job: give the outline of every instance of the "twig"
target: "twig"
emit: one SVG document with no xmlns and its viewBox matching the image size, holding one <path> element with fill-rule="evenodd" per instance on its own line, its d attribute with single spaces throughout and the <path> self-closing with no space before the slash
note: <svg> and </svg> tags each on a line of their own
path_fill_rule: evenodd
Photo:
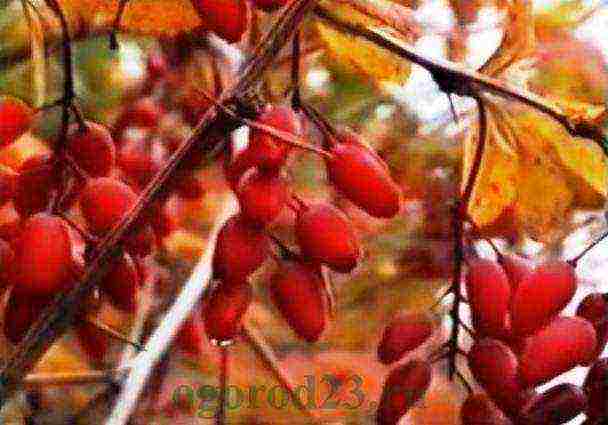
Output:
<svg viewBox="0 0 608 425">
<path fill-rule="evenodd" d="M 575 257 L 569 260 L 568 259 L 568 263 L 573 267 L 576 267 L 581 258 L 582 258 L 586 255 L 594 248 L 599 244 L 605 239 L 608 237 L 608 232 L 603 233 L 598 239 L 593 242 L 588 246 L 580 253 Z"/>
<path fill-rule="evenodd" d="M 111 383 L 121 379 L 129 370 L 129 368 L 116 369 L 97 371 L 76 372 L 62 373 L 40 373 L 28 375 L 24 380 L 24 386 L 28 388 L 46 388 L 50 386 L 80 385 L 102 383 Z"/>
<path fill-rule="evenodd" d="M 104 333 L 110 337 L 126 344 L 130 345 L 134 347 L 139 351 L 143 351 L 145 350 L 143 346 L 137 342 L 129 340 L 127 337 L 114 329 L 94 318 L 87 318 L 86 321 L 91 325 L 97 329 Z"/>
<path fill-rule="evenodd" d="M 119 46 L 117 35 L 120 28 L 120 24 L 124 11 L 129 0 L 120 0 L 119 6 L 114 20 L 112 25 L 112 29 L 110 33 L 110 50 L 118 50 Z"/>
<path fill-rule="evenodd" d="M 292 43 L 291 73 L 291 82 L 293 90 L 292 99 L 292 107 L 295 109 L 300 109 L 302 104 L 301 100 L 300 85 L 300 71 L 301 49 L 301 32 L 298 30 L 294 36 Z"/>
</svg>

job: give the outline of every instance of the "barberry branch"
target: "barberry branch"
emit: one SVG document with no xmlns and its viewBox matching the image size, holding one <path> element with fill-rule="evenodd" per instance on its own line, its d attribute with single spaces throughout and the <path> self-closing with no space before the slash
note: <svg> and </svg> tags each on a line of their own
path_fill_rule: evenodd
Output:
<svg viewBox="0 0 608 425">
<path fill-rule="evenodd" d="M 46 388 L 50 386 L 80 385 L 102 383 L 111 383 L 121 379 L 129 370 L 129 368 L 116 369 L 96 371 L 77 372 L 57 373 L 43 373 L 31 374 L 26 377 L 24 381 L 24 386 L 28 388 Z"/>
</svg>

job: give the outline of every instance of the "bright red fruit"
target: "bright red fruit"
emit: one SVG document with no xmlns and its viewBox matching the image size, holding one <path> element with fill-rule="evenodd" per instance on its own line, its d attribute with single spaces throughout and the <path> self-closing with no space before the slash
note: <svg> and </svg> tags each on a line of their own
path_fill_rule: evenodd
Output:
<svg viewBox="0 0 608 425">
<path fill-rule="evenodd" d="M 477 331 L 482 335 L 499 338 L 506 335 L 511 292 L 509 281 L 506 273 L 498 263 L 485 259 L 474 259 L 470 261 L 466 277 L 466 287 L 468 299 L 471 310 L 473 323 Z"/>
<path fill-rule="evenodd" d="M 132 313 L 136 312 L 138 301 L 138 293 L 141 280 L 136 264 L 129 254 L 123 252 L 123 255 L 115 261 L 108 272 L 99 285 L 103 292 L 106 293 L 114 305 L 125 312 Z"/>
<path fill-rule="evenodd" d="M 532 264 L 528 260 L 516 255 L 510 255 L 503 255 L 499 258 L 499 262 L 507 275 L 511 286 L 511 292 L 515 293 L 521 281 L 534 271 Z"/>
<path fill-rule="evenodd" d="M 214 32 L 219 36 L 231 43 L 238 42 L 241 38 L 247 27 L 247 5 L 245 0 L 192 0 L 193 5 L 201 17 L 204 28 Z"/>
<path fill-rule="evenodd" d="M 291 145 L 280 139 L 268 133 L 258 129 L 252 128 L 249 140 L 249 144 L 246 150 L 246 155 L 254 166 L 263 168 L 278 169 L 284 164 L 291 149 Z M 294 110 L 286 106 L 267 105 L 258 117 L 257 122 L 263 125 L 268 126 L 297 137 L 301 136 L 303 131 L 301 119 Z"/>
<path fill-rule="evenodd" d="M 203 310 L 205 329 L 210 340 L 220 344 L 232 341 L 240 331 L 242 325 L 241 321 L 251 302 L 252 298 L 252 289 L 248 282 L 241 280 L 228 280 L 220 282 L 218 286 L 214 288 L 204 309 Z"/>
<path fill-rule="evenodd" d="M 409 351 L 416 349 L 426 341 L 431 335 L 433 331 L 433 322 L 429 314 L 421 313 L 404 312 L 397 315 L 385 329 L 378 347 L 378 358 L 382 363 L 389 364 L 398 361 Z"/>
<path fill-rule="evenodd" d="M 574 267 L 566 262 L 560 261 L 543 264 L 537 267 L 534 272 L 522 280 L 513 296 L 512 309 L 512 328 L 513 334 L 520 336 L 528 335 L 544 326 L 562 310 L 573 297 L 577 287 Z"/>
<path fill-rule="evenodd" d="M 0 148 L 4 147 L 12 143 L 19 137 L 28 130 L 32 122 L 33 116 L 33 110 L 23 102 L 14 98 L 2 97 L 0 100 Z"/>
<path fill-rule="evenodd" d="M 518 377 L 518 359 L 508 346 L 501 342 L 490 338 L 485 338 L 477 341 L 471 348 L 467 356 L 469 367 L 474 377 L 487 392 L 500 406 L 505 397 L 513 397 L 513 395 L 519 393 L 521 388 Z"/>
<path fill-rule="evenodd" d="M 462 423 L 462 425 L 511 425 L 512 423 L 505 415 L 486 394 L 470 394 L 462 405 L 460 414 Z"/>
<path fill-rule="evenodd" d="M 241 180 L 236 191 L 240 206 L 242 215 L 253 224 L 260 226 L 264 226 L 270 224 L 279 214 L 288 202 L 290 194 L 289 187 L 287 181 L 275 172 L 264 172 L 257 170 L 252 173 L 244 176 Z"/>
<path fill-rule="evenodd" d="M 257 8 L 267 11 L 273 11 L 278 9 L 284 6 L 288 3 L 289 3 L 289 0 L 254 0 L 254 3 Z"/>
<path fill-rule="evenodd" d="M 19 237 L 14 244 L 15 257 L 10 272 L 10 280 L 14 287 L 14 292 L 25 295 L 36 296 L 50 296 L 69 287 L 73 282 L 73 275 L 75 264 L 71 237 L 66 224 L 61 218 L 44 213 L 40 213 L 28 219 L 24 224 Z"/>
<path fill-rule="evenodd" d="M 359 241 L 347 216 L 339 209 L 329 204 L 323 203 L 305 207 L 298 214 L 295 229 L 298 242 L 304 256 L 310 261 L 325 264 L 336 271 L 344 273 L 352 271 L 356 266 L 361 254 Z"/>
<path fill-rule="evenodd" d="M 417 360 L 414 360 L 392 370 L 389 375 L 384 384 L 382 395 L 379 404 L 377 412 L 376 421 L 377 425 L 396 425 L 401 417 L 407 413 L 424 395 L 430 386 L 431 380 L 431 368 L 429 363 Z"/>
<path fill-rule="evenodd" d="M 116 158 L 116 151 L 112 137 L 108 129 L 101 125 L 93 122 L 87 121 L 84 129 L 78 124 L 74 124 L 69 128 L 67 138 L 67 148 L 68 152 L 75 162 L 79 166 L 92 177 L 108 176 L 115 164 Z"/>
<path fill-rule="evenodd" d="M 593 293 L 586 296 L 579 305 L 576 312 L 577 316 L 581 317 L 589 321 L 595 328 L 597 337 L 596 358 L 602 353 L 608 341 L 608 301 L 605 295 L 600 293 Z"/>
<path fill-rule="evenodd" d="M 584 389 L 588 398 L 588 407 L 586 413 L 589 419 L 594 420 L 608 417 L 608 403 L 606 402 L 608 399 L 608 358 L 602 358 L 595 362 L 593 366 L 589 370 L 584 385 Z"/>
<path fill-rule="evenodd" d="M 391 218 L 400 211 L 401 191 L 398 185 L 394 182 L 386 165 L 373 151 L 358 140 L 357 136 L 347 132 L 341 132 L 337 143 L 329 149 L 332 157 L 326 161 L 330 181 L 335 187 L 339 191 L 351 201 L 370 215 L 381 218 Z"/>
<path fill-rule="evenodd" d="M 113 178 L 103 177 L 89 180 L 80 196 L 80 207 L 85 218 L 92 233 L 99 235 L 109 232 L 137 202 L 137 195 L 129 186 L 118 180 Z"/>
<path fill-rule="evenodd" d="M 137 100 L 124 111 L 119 118 L 115 128 L 119 132 L 128 127 L 151 128 L 155 128 L 159 121 L 163 112 L 161 107 L 157 104 L 155 100 L 149 97 L 145 97 Z"/>
<path fill-rule="evenodd" d="M 119 153 L 118 164 L 130 181 L 135 182 L 138 186 L 143 187 L 161 171 L 168 157 L 168 150 L 160 140 L 156 139 L 146 139 L 132 138 L 124 141 Z"/>
<path fill-rule="evenodd" d="M 520 358 L 520 373 L 522 381 L 526 386 L 537 386 L 552 379 L 578 365 L 586 363 L 593 357 L 596 347 L 596 334 L 592 325 L 587 321 L 578 317 L 558 317 L 547 326 L 528 338 Z"/>
<path fill-rule="evenodd" d="M 219 233 L 217 239 L 213 262 L 214 272 L 216 276 L 221 278 L 232 277 L 238 279 L 244 279 L 262 265 L 270 252 L 270 244 L 267 236 L 262 230 L 252 227 L 244 217 L 240 215 L 235 215 L 226 221 Z"/>
<path fill-rule="evenodd" d="M 12 343 L 17 344 L 22 340 L 33 323 L 37 320 L 41 313 L 52 301 L 52 297 L 34 297 L 23 294 L 18 294 L 13 291 L 9 296 L 5 311 L 4 320 L 4 332 L 6 336 Z"/>
<path fill-rule="evenodd" d="M 523 407 L 519 420 L 524 424 L 529 425 L 558 425 L 566 423 L 580 414 L 586 407 L 586 396 L 580 388 L 571 384 L 560 384 L 535 397 Z"/>
<path fill-rule="evenodd" d="M 191 315 L 184 323 L 177 334 L 176 341 L 180 349 L 193 356 L 199 357 L 202 354 L 204 327 L 199 315 Z"/>
<path fill-rule="evenodd" d="M 30 158 L 23 163 L 19 170 L 19 175 L 16 184 L 16 190 L 14 200 L 15 209 L 24 216 L 32 215 L 32 214 L 46 210 L 50 201 L 55 194 L 59 180 L 55 167 L 55 161 L 51 154 L 42 154 Z"/>
<path fill-rule="evenodd" d="M 322 278 L 318 270 L 312 266 L 296 261 L 285 261 L 271 279 L 270 292 L 274 303 L 295 333 L 305 340 L 312 343 L 318 340 L 325 327 L 325 300 L 323 291 L 324 285 Z"/>
</svg>

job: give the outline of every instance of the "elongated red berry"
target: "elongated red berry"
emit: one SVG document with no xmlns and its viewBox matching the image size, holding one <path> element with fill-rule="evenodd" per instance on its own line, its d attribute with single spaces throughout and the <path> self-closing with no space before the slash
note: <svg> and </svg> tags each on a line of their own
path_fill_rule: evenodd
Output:
<svg viewBox="0 0 608 425">
<path fill-rule="evenodd" d="M 125 253 L 114 262 L 100 284 L 100 288 L 109 297 L 113 304 L 121 310 L 129 313 L 133 313 L 137 310 L 139 288 L 141 283 L 141 279 L 136 265 L 130 254 Z"/>
<path fill-rule="evenodd" d="M 270 251 L 270 246 L 269 241 L 265 233 L 261 230 L 252 226 L 242 215 L 235 215 L 226 221 L 219 233 L 217 239 L 213 262 L 214 272 L 216 276 L 221 278 L 232 277 L 236 279 L 244 279 L 256 270 L 266 259 Z"/>
<path fill-rule="evenodd" d="M 80 206 L 83 214 L 92 233 L 99 235 L 109 232 L 113 227 L 119 223 L 124 216 L 135 204 L 137 200 L 137 196 L 133 190 L 127 185 L 119 180 L 112 178 L 103 177 L 89 180 L 80 196 Z"/>
<path fill-rule="evenodd" d="M 474 326 L 480 334 L 499 338 L 506 335 L 511 292 L 509 281 L 506 273 L 498 263 L 485 259 L 474 259 L 469 264 L 466 279 L 466 288 Z"/>
<path fill-rule="evenodd" d="M 382 363 L 389 364 L 398 361 L 408 352 L 417 348 L 425 342 L 431 335 L 433 331 L 433 323 L 432 319 L 428 314 L 411 312 L 402 312 L 397 315 L 385 329 L 378 347 L 378 358 Z"/>
<path fill-rule="evenodd" d="M 118 164 L 129 180 L 143 187 L 159 173 L 168 157 L 168 151 L 161 141 L 157 139 L 148 140 L 146 139 L 133 138 L 125 140 L 120 149 L 118 161 Z"/>
<path fill-rule="evenodd" d="M 254 3 L 257 8 L 270 12 L 278 9 L 286 5 L 289 1 L 290 0 L 254 0 Z"/>
<path fill-rule="evenodd" d="M 280 213 L 288 202 L 290 193 L 288 183 L 277 173 L 273 171 L 262 171 L 256 170 L 241 179 L 236 192 L 239 202 L 242 214 L 250 222 L 255 225 L 262 226 L 270 224 Z"/>
<path fill-rule="evenodd" d="M 564 424 L 576 417 L 586 409 L 586 397 L 583 391 L 577 386 L 570 384 L 560 384 L 535 397 L 523 408 L 519 419 L 521 423 L 528 425 L 557 425 Z"/>
<path fill-rule="evenodd" d="M 19 237 L 14 244 L 14 251 L 15 255 L 9 275 L 9 280 L 14 286 L 13 292 L 33 296 L 50 296 L 69 287 L 73 283 L 75 267 L 71 238 L 66 224 L 61 218 L 44 213 L 40 213 L 28 219 L 24 224 Z"/>
<path fill-rule="evenodd" d="M 605 402 L 608 400 L 608 358 L 602 358 L 595 362 L 588 372 L 584 385 L 584 389 L 588 398 L 588 405 L 586 413 L 590 420 L 596 420 L 608 417 L 608 403 Z"/>
<path fill-rule="evenodd" d="M 79 166 L 92 177 L 108 176 L 116 163 L 116 151 L 112 137 L 108 129 L 97 123 L 86 121 L 84 129 L 78 124 L 73 124 L 68 131 L 67 140 L 67 148 L 68 152 L 75 162 Z"/>
<path fill-rule="evenodd" d="M 295 229 L 298 242 L 304 256 L 312 262 L 325 264 L 336 271 L 344 273 L 352 271 L 356 266 L 361 254 L 359 241 L 356 235 L 352 224 L 343 212 L 330 204 L 323 203 L 305 207 L 298 214 Z"/>
<path fill-rule="evenodd" d="M 497 340 L 489 338 L 477 340 L 471 348 L 467 356 L 469 368 L 477 381 L 498 404 L 506 397 L 511 397 L 521 390 L 518 375 L 518 359 L 508 346 Z"/>
<path fill-rule="evenodd" d="M 33 323 L 37 320 L 41 313 L 52 301 L 53 297 L 34 297 L 24 294 L 19 294 L 12 291 L 9 296 L 4 315 L 4 334 L 12 343 L 17 344 L 22 340 Z"/>
<path fill-rule="evenodd" d="M 608 302 L 605 295 L 600 293 L 593 293 L 586 296 L 579 305 L 576 312 L 577 316 L 581 317 L 589 321 L 594 327 L 596 331 L 597 341 L 596 353 L 595 358 L 601 355 L 608 341 Z"/>
<path fill-rule="evenodd" d="M 137 100 L 126 108 L 120 116 L 116 125 L 116 130 L 119 132 L 128 127 L 149 128 L 154 128 L 157 126 L 163 112 L 161 107 L 157 104 L 155 100 L 149 97 L 145 97 Z"/>
<path fill-rule="evenodd" d="M 249 144 L 245 151 L 247 156 L 253 165 L 263 168 L 278 169 L 284 164 L 291 149 L 291 145 L 263 130 L 253 128 L 250 133 Z M 295 137 L 300 137 L 303 131 L 301 119 L 295 111 L 289 107 L 278 105 L 267 105 L 258 117 L 257 122 L 263 125 L 268 126 L 289 134 Z"/>
<path fill-rule="evenodd" d="M 0 148 L 4 147 L 14 142 L 19 137 L 28 130 L 32 122 L 33 116 L 33 110 L 23 102 L 15 98 L 3 97 L 0 100 Z"/>
<path fill-rule="evenodd" d="M 486 394 L 470 394 L 462 405 L 460 414 L 462 425 L 512 425 L 512 423 L 507 417 L 494 403 Z"/>
<path fill-rule="evenodd" d="M 203 310 L 205 329 L 210 340 L 214 341 L 219 344 L 230 342 L 237 336 L 240 331 L 242 324 L 242 319 L 248 308 L 252 299 L 252 289 L 248 282 L 241 280 L 227 280 L 221 282 L 212 292 L 206 305 Z"/>
<path fill-rule="evenodd" d="M 54 158 L 51 154 L 41 154 L 30 158 L 23 163 L 19 169 L 14 200 L 15 209 L 21 214 L 25 216 L 30 215 L 46 210 L 52 198 L 55 196 L 59 180 L 56 170 Z"/>
<path fill-rule="evenodd" d="M 526 386 L 537 386 L 550 380 L 578 365 L 586 363 L 593 357 L 596 347 L 596 334 L 592 325 L 584 319 L 577 317 L 558 317 L 547 326 L 528 338 L 520 358 L 520 373 L 522 381 Z"/>
<path fill-rule="evenodd" d="M 205 29 L 215 32 L 219 36 L 231 43 L 238 42 L 241 38 L 247 27 L 247 3 L 243 0 L 192 0 L 193 5 L 201 17 Z"/>
<path fill-rule="evenodd" d="M 417 360 L 413 360 L 391 371 L 384 384 L 383 390 L 377 411 L 376 422 L 379 425 L 396 425 L 401 417 L 407 413 L 425 394 L 429 387 L 431 382 L 431 368 L 428 362 Z"/>
<path fill-rule="evenodd" d="M 499 257 L 499 262 L 507 275 L 510 283 L 512 293 L 515 293 L 521 281 L 534 271 L 533 265 L 527 260 L 519 256 L 512 254 L 506 254 Z"/>
<path fill-rule="evenodd" d="M 311 343 L 318 340 L 325 327 L 325 300 L 323 292 L 324 285 L 321 275 L 315 267 L 296 261 L 285 261 L 271 279 L 270 292 L 274 303 L 291 328 L 302 338 Z"/>
<path fill-rule="evenodd" d="M 520 336 L 528 335 L 539 329 L 550 321 L 567 305 L 574 295 L 577 286 L 574 268 L 566 262 L 560 261 L 540 265 L 526 278 L 522 280 L 513 296 L 512 309 L 512 328 L 513 334 Z"/>
<path fill-rule="evenodd" d="M 197 357 L 203 354 L 202 348 L 205 329 L 204 330 L 204 325 L 200 317 L 200 312 L 196 312 L 199 314 L 195 314 L 189 317 L 184 323 L 177 334 L 176 341 L 179 348 L 189 354 Z"/>
<path fill-rule="evenodd" d="M 356 205 L 371 215 L 380 218 L 391 218 L 400 211 L 401 191 L 398 185 L 394 182 L 386 165 L 373 151 L 358 140 L 357 136 L 347 132 L 339 133 L 338 142 L 330 148 L 331 158 L 326 161 L 329 178 L 334 187 Z"/>
</svg>

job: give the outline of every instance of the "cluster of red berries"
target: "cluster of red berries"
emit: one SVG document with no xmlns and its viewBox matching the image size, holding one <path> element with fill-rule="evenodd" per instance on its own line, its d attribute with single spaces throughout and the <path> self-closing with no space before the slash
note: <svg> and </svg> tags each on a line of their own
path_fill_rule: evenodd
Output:
<svg viewBox="0 0 608 425">
<path fill-rule="evenodd" d="M 219 232 L 213 264 L 215 276 L 220 282 L 213 290 L 207 305 L 205 316 L 208 335 L 212 340 L 223 341 L 232 339 L 239 330 L 240 321 L 251 300 L 251 289 L 247 278 L 271 255 L 273 242 L 281 249 L 276 257 L 280 267 L 271 278 L 270 291 L 274 303 L 292 329 L 302 338 L 310 342 L 317 341 L 325 327 L 326 305 L 326 287 L 320 267 L 325 266 L 336 272 L 347 273 L 355 268 L 361 256 L 360 243 L 349 219 L 342 211 L 328 203 L 307 204 L 292 193 L 282 171 L 293 148 L 286 140 L 257 128 L 253 128 L 246 148 L 228 158 L 225 164 L 226 178 L 239 200 L 240 212 L 228 220 Z M 342 129 L 326 139 L 324 145 L 327 149 L 326 162 L 329 181 L 335 189 L 370 215 L 387 218 L 398 213 L 400 206 L 400 189 L 392 179 L 385 163 L 352 132 Z M 289 107 L 269 105 L 262 110 L 256 122 L 299 139 L 304 139 L 303 115 Z M 300 253 L 293 252 L 268 235 L 268 227 L 287 206 L 295 212 L 294 227 Z"/>
</svg>

